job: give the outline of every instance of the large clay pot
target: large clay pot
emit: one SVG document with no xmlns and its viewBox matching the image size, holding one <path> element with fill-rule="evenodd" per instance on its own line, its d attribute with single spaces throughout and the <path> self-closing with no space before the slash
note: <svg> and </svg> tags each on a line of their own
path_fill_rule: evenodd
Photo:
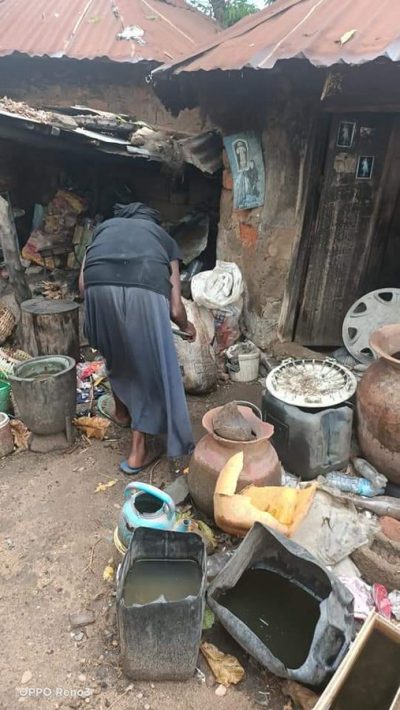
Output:
<svg viewBox="0 0 400 710">
<path fill-rule="evenodd" d="M 244 451 L 244 466 L 238 481 L 237 493 L 250 483 L 259 486 L 274 485 L 281 485 L 282 468 L 275 450 L 269 440 L 273 434 L 275 428 L 270 424 L 262 422 L 249 407 L 239 406 L 240 413 L 250 422 L 256 438 L 247 442 L 238 442 L 225 439 L 215 434 L 213 428 L 213 419 L 223 407 L 212 408 L 203 418 L 202 423 L 207 433 L 197 444 L 190 463 L 189 469 L 188 482 L 191 495 L 196 506 L 210 517 L 213 517 L 213 497 L 217 479 L 226 462 L 237 452 Z"/>
<path fill-rule="evenodd" d="M 371 364 L 361 381 L 357 393 L 358 433 L 361 450 L 366 459 L 370 462 L 393 483 L 400 484 L 400 354 L 400 325 L 387 325 L 374 332 L 370 339 L 370 346 L 380 359 Z"/>
</svg>

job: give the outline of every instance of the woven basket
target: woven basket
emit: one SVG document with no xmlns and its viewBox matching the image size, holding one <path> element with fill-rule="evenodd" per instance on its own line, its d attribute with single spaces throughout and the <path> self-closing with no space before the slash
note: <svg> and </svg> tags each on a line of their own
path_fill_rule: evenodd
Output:
<svg viewBox="0 0 400 710">
<path fill-rule="evenodd" d="M 0 306 L 0 344 L 4 343 L 9 337 L 12 333 L 15 326 L 15 318 L 12 312 L 5 306 Z"/>
</svg>

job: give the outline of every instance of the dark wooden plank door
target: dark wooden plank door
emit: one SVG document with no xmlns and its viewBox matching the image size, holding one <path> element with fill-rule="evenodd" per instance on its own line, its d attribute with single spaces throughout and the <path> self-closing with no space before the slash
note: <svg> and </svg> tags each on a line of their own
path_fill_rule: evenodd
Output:
<svg viewBox="0 0 400 710">
<path fill-rule="evenodd" d="M 383 114 L 339 114 L 332 117 L 322 181 L 321 195 L 314 227 L 305 243 L 308 250 L 303 292 L 300 299 L 295 330 L 295 340 L 305 345 L 324 346 L 333 346 L 341 343 L 342 322 L 349 307 L 361 295 L 360 289 L 372 241 L 375 237 L 373 229 L 379 203 L 383 170 L 392 120 L 390 116 Z"/>
</svg>

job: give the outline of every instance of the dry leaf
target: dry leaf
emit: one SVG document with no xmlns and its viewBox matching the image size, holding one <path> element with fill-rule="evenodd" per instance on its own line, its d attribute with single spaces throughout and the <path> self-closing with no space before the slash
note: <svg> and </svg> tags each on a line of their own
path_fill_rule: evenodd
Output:
<svg viewBox="0 0 400 710">
<path fill-rule="evenodd" d="M 112 566 L 110 565 L 108 565 L 104 568 L 103 573 L 103 580 L 106 581 L 112 581 L 114 577 L 114 570 Z"/>
<path fill-rule="evenodd" d="M 105 439 L 106 430 L 110 425 L 111 421 L 97 416 L 92 417 L 84 416 L 73 419 L 73 424 L 86 436 L 90 439 L 91 438 L 101 440 Z"/>
<path fill-rule="evenodd" d="M 207 606 L 206 605 L 204 612 L 202 629 L 204 630 L 208 630 L 212 628 L 214 624 L 215 620 L 215 616 L 212 610 Z"/>
<path fill-rule="evenodd" d="M 237 684 L 245 677 L 245 671 L 239 662 L 234 656 L 221 652 L 217 647 L 210 643 L 204 642 L 201 646 L 201 650 L 211 669 L 218 683 L 219 683 L 227 687 L 231 684 Z"/>
<path fill-rule="evenodd" d="M 10 423 L 15 447 L 20 450 L 25 450 L 29 448 L 29 441 L 31 433 L 26 426 L 21 420 L 15 419 L 10 421 Z"/>
<path fill-rule="evenodd" d="M 282 691 L 285 696 L 289 696 L 295 705 L 299 707 L 303 710 L 312 710 L 316 704 L 319 698 L 314 692 L 296 682 L 291 680 L 286 680 L 282 686 Z"/>
<path fill-rule="evenodd" d="M 211 528 L 202 520 L 198 520 L 197 525 L 201 533 L 208 543 L 213 549 L 217 549 L 217 541 L 213 532 Z"/>
<path fill-rule="evenodd" d="M 352 29 L 352 30 L 346 32 L 340 37 L 339 42 L 342 46 L 343 45 L 352 39 L 354 35 L 355 35 L 357 31 L 356 29 Z"/>
<path fill-rule="evenodd" d="M 99 483 L 96 488 L 94 493 L 103 492 L 112 487 L 119 481 L 115 480 L 111 480 L 104 484 L 103 483 Z"/>
</svg>

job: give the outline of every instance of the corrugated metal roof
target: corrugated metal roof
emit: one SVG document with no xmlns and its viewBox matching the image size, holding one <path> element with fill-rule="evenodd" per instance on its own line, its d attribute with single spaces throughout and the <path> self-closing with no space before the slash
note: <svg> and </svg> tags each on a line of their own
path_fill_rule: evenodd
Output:
<svg viewBox="0 0 400 710">
<path fill-rule="evenodd" d="M 0 5 L 0 56 L 5 56 L 18 52 L 34 56 L 65 57 L 80 59 L 106 58 L 121 62 L 154 61 L 162 63 L 169 60 L 174 60 L 210 40 L 216 31 L 216 25 L 211 20 L 187 5 L 183 0 L 66 0 L 1 0 Z M 138 40 L 116 38 L 119 33 L 132 25 L 144 31 L 143 37 Z"/>
<path fill-rule="evenodd" d="M 86 108 L 84 114 L 71 116 L 68 111 L 49 111 L 33 108 L 27 104 L 4 97 L 0 99 L 0 137 L 7 137 L 12 139 L 43 144 L 53 148 L 84 148 L 118 155 L 125 158 L 138 157 L 169 164 L 173 154 L 175 167 L 181 166 L 185 163 L 193 165 L 202 172 L 211 175 L 218 171 L 222 166 L 222 143 L 220 134 L 214 130 L 194 135 L 182 134 L 159 127 L 154 127 L 133 120 L 126 122 L 116 114 L 94 111 L 90 114 L 91 109 Z M 84 128 L 88 115 L 93 120 L 96 130 Z M 128 130 L 125 139 L 120 137 L 120 129 L 125 123 Z M 96 118 L 103 118 L 106 123 L 96 122 Z M 163 149 L 168 145 L 168 151 Z"/>
<path fill-rule="evenodd" d="M 400 61 L 400 3 L 396 0 L 278 0 L 271 6 L 246 18 L 227 30 L 218 34 L 212 42 L 173 64 L 159 69 L 156 73 L 166 71 L 173 73 L 217 70 L 240 70 L 246 67 L 261 69 L 273 68 L 278 60 L 298 58 L 306 59 L 315 66 L 330 66 L 337 63 L 359 64 L 382 57 L 395 61 Z"/>
</svg>

